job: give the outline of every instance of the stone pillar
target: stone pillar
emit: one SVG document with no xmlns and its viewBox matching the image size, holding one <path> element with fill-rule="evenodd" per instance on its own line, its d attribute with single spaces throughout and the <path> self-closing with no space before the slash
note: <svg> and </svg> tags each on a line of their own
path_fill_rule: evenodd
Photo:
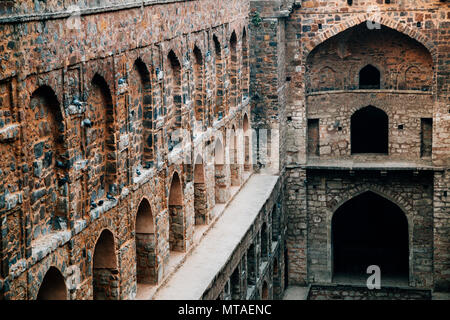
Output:
<svg viewBox="0 0 450 320">
<path fill-rule="evenodd" d="M 434 176 L 434 258 L 434 286 L 436 291 L 450 291 L 450 169 L 442 172 L 436 172 Z"/>
</svg>

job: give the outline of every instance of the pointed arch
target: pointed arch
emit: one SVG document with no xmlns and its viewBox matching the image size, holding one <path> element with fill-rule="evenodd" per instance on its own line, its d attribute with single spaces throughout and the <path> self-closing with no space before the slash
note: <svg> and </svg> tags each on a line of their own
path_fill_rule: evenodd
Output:
<svg viewBox="0 0 450 320">
<path fill-rule="evenodd" d="M 195 105 L 194 110 L 195 120 L 203 125 L 205 118 L 205 113 L 204 106 L 205 108 L 204 79 L 204 64 L 203 55 L 200 49 L 195 45 L 193 50 L 194 58 L 194 78 L 195 88 L 194 101 Z"/>
<path fill-rule="evenodd" d="M 242 93 L 245 99 L 249 97 L 250 77 L 249 79 L 250 73 L 249 56 L 249 52 L 247 34 L 246 28 L 244 26 L 242 34 L 242 71 L 243 69 L 242 76 L 242 86 L 241 84 L 242 92 Z"/>
<path fill-rule="evenodd" d="M 168 59 L 170 67 L 170 71 L 168 75 L 168 80 L 171 84 L 172 90 L 172 102 L 168 112 L 169 125 L 168 134 L 168 148 L 169 152 L 173 150 L 174 147 L 182 142 L 182 137 L 181 132 L 178 132 L 182 125 L 181 112 L 183 100 L 182 97 L 182 77 L 181 70 L 182 72 L 180 61 L 172 49 L 168 55 Z"/>
<path fill-rule="evenodd" d="M 223 104 L 224 104 L 223 96 L 224 98 L 223 75 L 223 65 L 221 45 L 216 35 L 214 33 L 213 37 L 215 57 L 215 83 L 216 95 L 214 113 L 214 120 L 221 120 L 225 115 L 224 108 Z"/>
<path fill-rule="evenodd" d="M 233 124 L 230 131 L 230 143 L 228 144 L 230 147 L 229 152 L 230 156 L 230 160 L 231 182 L 231 186 L 239 186 L 241 181 L 240 176 L 240 168 L 238 156 L 239 156 L 238 147 L 238 135 L 236 130 L 236 126 Z"/>
<path fill-rule="evenodd" d="M 95 245 L 93 259 L 93 294 L 94 300 L 119 300 L 119 290 L 120 278 L 117 263 L 117 259 L 115 249 L 115 242 L 113 233 L 109 229 L 104 229 L 99 236 Z"/>
<path fill-rule="evenodd" d="M 153 124 L 154 114 L 152 96 L 151 74 L 146 65 L 141 58 L 137 58 L 134 63 L 134 70 L 137 74 L 139 78 L 139 82 L 134 84 L 136 87 L 133 93 L 135 96 L 133 101 L 138 101 L 137 112 L 142 128 L 140 128 L 140 139 L 138 154 L 140 158 L 140 164 L 145 168 L 149 168 L 153 166 L 155 150 L 156 146 L 153 141 Z"/>
<path fill-rule="evenodd" d="M 185 220 L 183 200 L 183 196 L 182 185 L 181 180 L 178 173 L 174 172 L 173 174 L 169 191 L 169 243 L 171 251 L 179 251 L 184 252 L 186 248 L 185 237 Z"/>
<path fill-rule="evenodd" d="M 381 74 L 379 70 L 377 68 L 370 64 L 368 64 L 360 70 L 359 75 L 359 88 L 362 89 L 380 89 L 381 81 Z"/>
<path fill-rule="evenodd" d="M 26 126 L 24 126 L 25 138 L 31 149 L 27 158 L 28 165 L 32 168 L 39 162 L 42 166 L 41 170 L 35 172 L 31 177 L 30 185 L 31 193 L 38 192 L 42 194 L 40 200 L 32 198 L 31 205 L 35 212 L 34 216 L 38 217 L 38 221 L 33 223 L 31 235 L 36 238 L 46 234 L 55 229 L 62 229 L 68 218 L 67 193 L 69 186 L 68 172 L 70 165 L 66 137 L 67 132 L 63 115 L 59 101 L 53 89 L 49 86 L 44 85 L 37 88 L 31 95 L 29 105 L 30 112 L 25 113 Z M 53 198 L 48 190 L 54 190 Z M 67 188 L 65 193 L 63 188 Z"/>
<path fill-rule="evenodd" d="M 89 199 L 93 201 L 101 200 L 106 198 L 107 193 L 113 195 L 117 195 L 116 178 L 117 174 L 115 126 L 115 112 L 111 92 L 105 79 L 97 73 L 92 78 L 88 101 L 89 106 L 92 111 L 89 115 L 92 125 L 85 127 L 86 137 L 89 144 L 86 149 L 87 150 L 86 157 L 90 161 L 88 169 L 91 172 L 87 175 L 93 178 L 89 182 L 89 189 L 92 190 Z M 93 162 L 97 157 L 101 158 L 101 169 L 98 168 L 98 163 Z M 96 173 L 100 171 L 100 176 Z"/>
<path fill-rule="evenodd" d="M 207 224 L 209 220 L 208 214 L 207 193 L 206 185 L 205 180 L 205 171 L 202 157 L 198 153 L 194 166 L 194 201 L 195 221 L 195 225 L 200 225 Z"/>
<path fill-rule="evenodd" d="M 224 150 L 221 139 L 216 139 L 214 151 L 215 155 L 214 156 L 214 160 L 215 166 L 214 164 L 215 176 L 215 203 L 220 204 L 224 203 L 228 200 L 227 181 L 227 167 L 225 164 L 225 155 Z"/>
<path fill-rule="evenodd" d="M 137 283 L 156 284 L 157 282 L 157 276 L 158 262 L 156 249 L 157 247 L 157 238 L 155 237 L 156 229 L 154 218 L 150 203 L 147 198 L 143 198 L 140 203 L 136 214 L 135 231 L 136 253 L 136 269 Z"/>
<path fill-rule="evenodd" d="M 46 273 L 44 277 L 38 292 L 37 296 L 37 300 L 67 300 L 67 290 L 64 277 L 61 273 L 57 268 L 52 266 Z"/>
<path fill-rule="evenodd" d="M 229 44 L 230 48 L 229 78 L 230 82 L 230 91 L 229 95 L 230 99 L 229 102 L 229 107 L 234 109 L 238 105 L 237 101 L 238 97 L 238 67 L 237 44 L 237 36 L 234 30 L 231 35 Z"/>
<path fill-rule="evenodd" d="M 342 275 L 349 276 L 360 276 L 365 275 L 366 269 L 369 265 L 378 265 L 381 269 L 385 278 L 392 276 L 399 276 L 408 283 L 410 258 L 409 245 L 410 241 L 409 224 L 406 214 L 397 204 L 378 194 L 370 191 L 366 191 L 342 203 L 337 210 L 333 212 L 331 220 L 331 245 L 332 267 L 335 280 L 340 281 Z"/>
<path fill-rule="evenodd" d="M 247 113 L 244 114 L 243 123 L 244 143 L 244 171 L 248 172 L 251 171 L 252 166 L 251 155 L 251 142 L 252 134 Z"/>
<path fill-rule="evenodd" d="M 369 13 L 353 16 L 330 28 L 325 30 L 317 35 L 309 41 L 304 43 L 303 54 L 303 61 L 306 61 L 306 57 L 318 46 L 327 40 L 355 26 L 369 22 L 370 23 L 378 23 L 382 26 L 395 30 L 417 41 L 427 49 L 433 58 L 433 63 L 435 63 L 437 59 L 437 48 L 434 42 L 422 33 L 416 29 L 413 29 L 400 21 L 401 20 L 395 20 L 385 15 L 381 16 L 374 16 Z"/>
<path fill-rule="evenodd" d="M 267 224 L 264 222 L 261 228 L 261 257 L 262 261 L 267 261 L 269 257 L 270 251 L 269 247 L 270 248 L 269 244 L 270 236 L 269 236 Z"/>
</svg>

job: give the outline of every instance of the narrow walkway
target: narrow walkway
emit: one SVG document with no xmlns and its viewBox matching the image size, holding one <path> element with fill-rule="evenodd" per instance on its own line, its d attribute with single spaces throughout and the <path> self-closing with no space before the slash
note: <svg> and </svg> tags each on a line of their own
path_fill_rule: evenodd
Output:
<svg viewBox="0 0 450 320">
<path fill-rule="evenodd" d="M 196 300 L 200 299 L 207 288 L 227 262 L 238 245 L 252 224 L 271 193 L 279 177 L 270 175 L 258 175 L 254 174 L 246 184 L 230 203 L 223 214 L 190 255 L 179 269 L 173 274 L 164 287 L 160 288 L 153 299 L 158 300 Z"/>
</svg>

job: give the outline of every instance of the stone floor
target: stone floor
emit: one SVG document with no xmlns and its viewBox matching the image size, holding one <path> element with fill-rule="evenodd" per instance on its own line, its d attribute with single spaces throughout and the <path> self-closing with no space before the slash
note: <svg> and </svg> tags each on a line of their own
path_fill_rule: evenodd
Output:
<svg viewBox="0 0 450 320">
<path fill-rule="evenodd" d="M 253 223 L 259 212 L 270 195 L 279 177 L 271 175 L 256 174 L 251 176 L 247 182 L 228 205 L 222 215 L 215 223 L 197 246 L 191 251 L 186 259 L 172 275 L 153 295 L 151 290 L 139 290 L 136 299 L 147 300 L 151 299 L 160 300 L 198 300 L 222 268 L 230 258 L 235 249 Z"/>
</svg>

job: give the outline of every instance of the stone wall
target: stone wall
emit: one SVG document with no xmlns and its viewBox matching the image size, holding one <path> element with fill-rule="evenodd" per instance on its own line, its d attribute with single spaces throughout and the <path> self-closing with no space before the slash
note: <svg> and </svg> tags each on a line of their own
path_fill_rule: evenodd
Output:
<svg viewBox="0 0 450 320">
<path fill-rule="evenodd" d="M 231 186 L 230 155 L 230 128 L 242 131 L 244 115 L 249 115 L 248 47 L 248 1 L 199 0 L 195 1 L 101 1 L 91 8 L 83 5 L 74 13 L 69 3 L 47 2 L 46 6 L 35 7 L 31 2 L 16 3 L 14 8 L 2 6 L 0 48 L 2 57 L 0 75 L 0 161 L 1 275 L 1 295 L 6 299 L 35 299 L 49 265 L 55 266 L 65 278 L 69 299 L 93 299 L 93 269 L 94 249 L 103 230 L 110 229 L 114 239 L 114 256 L 117 261 L 117 282 L 105 284 L 117 299 L 134 299 L 141 279 L 142 268 L 137 268 L 136 259 L 136 215 L 142 199 L 149 199 L 154 226 L 154 252 L 150 253 L 155 267 L 148 280 L 160 286 L 173 270 L 169 268 L 171 258 L 170 238 L 178 234 L 176 249 L 186 256 L 195 245 L 194 233 L 198 232 L 197 224 L 213 222 L 217 193 L 223 205 L 230 201 L 230 194 L 218 185 Z M 180 203 L 182 228 L 176 233 L 170 228 L 169 205 L 172 178 L 176 172 L 180 179 L 182 198 Z M 196 224 L 194 200 L 195 196 L 193 156 L 202 158 L 205 181 L 202 194 L 206 200 L 198 209 L 205 218 Z M 215 147 L 219 139 L 224 150 L 223 176 L 214 179 Z M 233 182 L 238 189 L 243 182 L 243 160 L 233 164 Z M 175 122 L 181 130 L 182 142 L 177 146 L 169 146 L 169 136 Z M 179 65 L 180 88 L 173 80 L 173 56 Z M 220 106 L 216 106 L 217 96 L 222 97 Z"/>
<path fill-rule="evenodd" d="M 448 106 L 448 65 L 448 29 L 450 16 L 448 4 L 438 1 L 391 1 L 389 5 L 381 1 L 354 1 L 351 6 L 345 1 L 328 1 L 324 3 L 311 0 L 293 6 L 286 18 L 281 18 L 282 10 L 261 3 L 273 9 L 269 14 L 285 22 L 286 33 L 284 43 L 286 48 L 285 69 L 287 82 L 285 115 L 286 167 L 286 193 L 285 202 L 289 224 L 287 235 L 289 258 L 289 278 L 291 283 L 304 284 L 316 281 L 330 281 L 326 254 L 322 252 L 327 244 L 325 231 L 330 224 L 323 219 L 331 209 L 327 206 L 316 205 L 343 191 L 342 183 L 365 189 L 375 186 L 386 189 L 386 196 L 407 190 L 408 198 L 418 200 L 404 214 L 414 216 L 418 211 L 420 216 L 414 223 L 415 235 L 427 243 L 426 249 L 416 247 L 417 259 L 413 259 L 415 274 L 410 277 L 410 286 L 446 288 L 448 263 L 447 256 L 438 257 L 431 252 L 448 250 L 448 222 L 442 214 L 448 211 L 448 206 L 444 209 L 448 187 L 435 187 L 444 182 L 450 157 L 446 132 L 448 132 Z M 351 154 L 350 137 L 350 118 L 355 111 L 369 105 L 379 107 L 387 113 L 389 118 L 389 140 L 388 155 Z M 370 63 L 381 69 L 381 89 L 358 90 L 358 68 Z M 432 157 L 422 157 L 421 135 L 422 118 L 432 119 Z M 308 150 L 307 119 L 319 119 L 319 130 L 317 135 L 319 150 Z M 366 28 L 370 31 L 386 32 L 381 38 L 373 39 L 369 36 L 359 39 L 355 30 Z M 410 173 L 403 173 L 388 167 L 394 162 L 414 162 Z M 352 165 L 357 162 L 370 171 L 378 166 L 382 169 L 369 180 L 363 171 L 352 171 Z M 398 34 L 402 34 L 401 39 L 382 45 L 387 38 Z M 323 164 L 323 170 L 306 170 L 312 163 Z M 406 71 L 412 66 L 426 71 L 409 75 Z M 327 185 L 334 178 L 340 183 L 323 189 L 314 184 Z M 424 164 L 435 169 L 435 174 L 420 171 Z M 359 47 L 353 38 L 363 41 L 374 40 Z M 344 165 L 348 165 L 349 171 L 331 171 Z M 403 177 L 414 172 L 425 179 Z M 405 54 L 394 54 L 400 50 L 399 44 L 403 49 L 410 48 Z M 274 72 L 266 78 L 275 77 L 279 72 Z M 414 205 L 419 205 L 420 210 L 413 210 Z M 426 211 L 426 218 L 421 216 Z"/>
<path fill-rule="evenodd" d="M 311 285 L 307 300 L 431 300 L 431 290 L 422 290 L 406 288 L 398 288 L 394 287 L 388 288 L 383 288 L 379 290 L 370 290 L 364 287 L 347 286 L 337 285 L 332 286 L 324 285 Z"/>
</svg>

